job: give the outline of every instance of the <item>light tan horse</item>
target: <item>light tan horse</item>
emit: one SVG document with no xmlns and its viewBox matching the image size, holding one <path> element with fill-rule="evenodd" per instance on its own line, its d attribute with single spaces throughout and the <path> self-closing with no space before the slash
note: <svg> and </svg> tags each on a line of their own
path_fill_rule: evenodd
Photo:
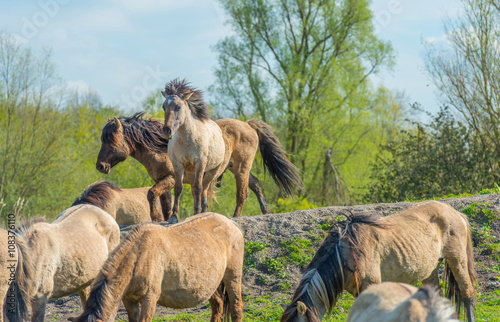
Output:
<svg viewBox="0 0 500 322">
<path fill-rule="evenodd" d="M 74 202 L 72 206 L 83 204 L 88 204 L 96 206 L 102 209 L 111 215 L 116 220 L 119 225 L 131 225 L 151 222 L 150 210 L 150 206 L 148 198 L 148 192 L 151 187 L 146 187 L 127 189 L 122 189 L 110 182 L 106 181 L 98 181 L 88 186 Z M 156 205 L 157 211 L 161 211 L 160 199 L 156 199 Z"/>
<path fill-rule="evenodd" d="M 52 223 L 46 223 L 41 219 L 32 220 L 22 227 L 17 238 L 26 244 L 27 248 L 26 252 L 33 263 L 32 289 L 30 294 L 32 311 L 32 321 L 44 321 L 46 302 L 51 298 L 58 298 L 78 293 L 84 307 L 90 290 L 90 285 L 95 278 L 109 254 L 118 245 L 120 236 L 119 228 L 116 222 L 108 213 L 97 207 L 89 205 L 78 205 L 65 210 L 60 218 Z"/>
<path fill-rule="evenodd" d="M 459 312 L 461 304 L 464 304 L 469 321 L 474 321 L 475 301 L 475 287 L 476 277 L 470 228 L 466 217 L 448 205 L 434 201 L 428 201 L 398 213 L 384 217 L 357 214 L 340 223 L 332 229 L 306 270 L 290 304 L 284 312 L 281 321 L 320 321 L 326 313 L 332 310 L 338 298 L 344 290 L 356 296 L 371 285 L 388 281 L 415 284 L 419 282 L 430 283 L 439 287 L 438 268 L 443 258 L 445 262 L 445 270 L 448 289 L 446 296 L 454 301 Z M 306 308 L 299 312 L 298 307 Z"/>
<path fill-rule="evenodd" d="M 385 283 L 372 285 L 362 292 L 355 302 L 351 307 L 347 318 L 347 322 L 398 322 L 403 321 L 426 322 L 460 322 L 456 317 L 456 313 L 454 308 L 450 301 L 440 296 L 435 286 L 426 285 L 418 289 L 410 285 L 402 283 L 384 282 Z M 301 310 L 304 308 L 297 308 Z"/>
<path fill-rule="evenodd" d="M 229 311 L 233 322 L 241 321 L 243 308 L 241 293 L 242 268 L 244 253 L 244 238 L 236 224 L 224 216 L 212 213 L 205 213 L 188 218 L 184 222 L 167 227 L 155 224 L 144 224 L 133 229 L 109 257 L 98 276 L 92 285 L 92 289 L 83 314 L 69 321 L 114 321 L 121 298 L 128 313 L 128 321 L 151 321 L 156 308 L 156 304 L 177 309 L 195 307 L 209 301 L 212 309 L 211 321 L 220 321 Z"/>
<path fill-rule="evenodd" d="M 208 205 L 205 198 L 209 187 L 217 177 L 221 175 L 225 169 L 223 162 L 225 158 L 225 144 L 220 127 L 210 119 L 208 107 L 203 100 L 201 92 L 189 86 L 186 80 L 176 79 L 166 84 L 163 94 L 165 100 L 162 106 L 165 112 L 165 121 L 163 129 L 164 135 L 169 141 L 167 154 L 173 164 L 175 178 L 174 193 L 175 197 L 172 212 L 177 217 L 179 210 L 179 201 L 183 188 L 183 173 L 194 174 L 194 179 L 191 185 L 194 202 L 194 214 L 207 211 Z"/>
<path fill-rule="evenodd" d="M 21 240 L 17 239 L 13 230 L 9 231 L 0 228 L 0 247 L 3 247 L 0 251 L 0 302 L 1 300 L 0 322 L 7 320 L 12 322 L 17 321 L 26 321 L 27 317 L 27 307 L 29 304 L 29 295 L 31 292 L 31 285 L 33 276 L 32 263 L 27 255 L 25 243 Z"/>
</svg>

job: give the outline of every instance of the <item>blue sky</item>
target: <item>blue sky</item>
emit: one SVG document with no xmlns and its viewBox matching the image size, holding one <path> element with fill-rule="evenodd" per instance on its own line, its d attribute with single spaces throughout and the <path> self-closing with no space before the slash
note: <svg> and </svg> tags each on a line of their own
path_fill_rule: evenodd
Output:
<svg viewBox="0 0 500 322">
<path fill-rule="evenodd" d="M 33 48 L 52 47 L 60 76 L 74 88 L 91 88 L 99 92 L 105 103 L 117 104 L 130 109 L 137 109 L 140 101 L 149 90 L 161 87 L 167 80 L 177 77 L 186 77 L 197 87 L 205 89 L 214 81 L 212 72 L 216 64 L 216 57 L 211 47 L 232 31 L 224 23 L 224 15 L 214 0 L 114 0 L 100 1 L 52 0 L 22 1 L 2 1 L 0 5 L 0 30 L 15 34 L 20 41 Z M 434 112 L 439 104 L 435 95 L 435 89 L 423 70 L 424 49 L 421 41 L 429 38 L 440 39 L 443 35 L 442 21 L 447 15 L 455 16 L 460 8 L 460 2 L 453 0 L 430 1 L 390 0 L 374 0 L 372 6 L 378 26 L 377 33 L 381 38 L 391 41 L 397 54 L 397 63 L 393 72 L 385 72 L 372 81 L 386 85 L 391 90 L 405 91 L 410 102 L 419 101 L 428 109 Z"/>
</svg>

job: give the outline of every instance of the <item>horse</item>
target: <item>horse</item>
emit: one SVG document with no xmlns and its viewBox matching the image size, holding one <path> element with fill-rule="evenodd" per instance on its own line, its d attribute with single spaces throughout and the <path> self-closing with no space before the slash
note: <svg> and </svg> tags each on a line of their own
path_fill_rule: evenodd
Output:
<svg viewBox="0 0 500 322">
<path fill-rule="evenodd" d="M 360 295 L 351 307 L 347 318 L 347 322 L 390 322 L 409 321 L 432 322 L 460 322 L 456 317 L 456 313 L 450 301 L 442 297 L 434 286 L 428 285 L 418 288 L 403 283 L 385 282 L 384 283 L 371 285 Z M 303 310 L 303 307 L 297 309 Z"/>
<path fill-rule="evenodd" d="M 167 152 L 173 166 L 175 179 L 174 192 L 175 198 L 172 213 L 177 216 L 179 209 L 179 200 L 182 193 L 184 172 L 194 174 L 194 180 L 191 185 L 194 202 L 194 214 L 207 211 L 208 205 L 205 197 L 210 184 L 225 171 L 223 163 L 226 151 L 221 129 L 215 122 L 210 119 L 208 107 L 203 100 L 201 92 L 189 86 L 185 80 L 175 79 L 165 85 L 165 91 L 161 92 L 165 99 L 162 107 L 165 112 L 165 120 L 163 128 L 163 132 L 169 143 Z"/>
<path fill-rule="evenodd" d="M 27 308 L 29 304 L 29 296 L 31 293 L 31 285 L 33 281 L 33 272 L 31 260 L 27 254 L 26 245 L 23 240 L 17 239 L 13 231 L 7 231 L 0 228 L 0 243 L 2 246 L 0 253 L 0 299 L 1 303 L 0 318 L 0 322 L 7 321 L 27 321 Z M 10 289 L 9 297 L 6 295 Z"/>
<path fill-rule="evenodd" d="M 144 224 L 134 227 L 121 243 L 110 255 L 93 284 L 84 312 L 80 316 L 68 319 L 75 322 L 86 321 L 114 321 L 121 298 L 128 313 L 128 321 L 151 321 L 157 305 L 179 309 L 197 306 L 209 301 L 212 312 L 211 321 L 222 321 L 230 316 L 233 322 L 242 321 L 243 303 L 241 292 L 242 269 L 244 256 L 244 241 L 242 233 L 234 222 L 224 216 L 213 213 L 204 213 L 190 217 L 181 223 L 166 227 L 153 223 Z"/>
<path fill-rule="evenodd" d="M 445 279 L 447 283 L 446 296 L 454 301 L 459 313 L 462 303 L 465 307 L 468 321 L 474 321 L 476 272 L 474 266 L 474 261 L 470 227 L 466 216 L 446 204 L 434 201 L 428 201 L 398 213 L 383 217 L 359 214 L 349 215 L 347 220 L 338 223 L 333 227 L 308 266 L 293 296 L 291 303 L 284 312 L 280 321 L 307 321 L 316 322 L 321 320 L 325 314 L 331 312 L 338 298 L 344 290 L 356 296 L 365 290 L 368 286 L 388 281 L 415 284 L 419 282 L 430 283 L 439 287 L 438 269 L 443 258 L 445 262 Z"/>
<path fill-rule="evenodd" d="M 147 195 L 150 188 L 146 187 L 127 189 L 122 189 L 110 182 L 106 181 L 98 181 L 88 186 L 77 199 L 73 202 L 72 206 L 83 204 L 88 204 L 96 206 L 102 209 L 111 215 L 116 220 L 119 225 L 133 225 L 152 221 L 151 220 L 149 202 Z M 157 211 L 161 211 L 161 207 L 159 199 L 157 199 L 156 206 Z"/>
<path fill-rule="evenodd" d="M 90 285 L 98 274 L 102 265 L 106 260 L 110 252 L 119 244 L 120 234 L 119 228 L 116 222 L 108 213 L 97 207 L 90 205 L 79 205 L 66 209 L 60 217 L 51 223 L 45 223 L 42 217 L 30 220 L 18 230 L 17 240 L 26 244 L 26 256 L 22 259 L 30 258 L 33 266 L 32 282 L 30 296 L 32 312 L 32 322 L 44 321 L 46 302 L 51 298 L 58 298 L 78 293 L 84 307 L 90 290 Z M 21 291 L 26 291 L 20 284 Z"/>
<path fill-rule="evenodd" d="M 156 208 L 151 209 L 151 216 L 153 221 L 169 220 L 171 213 L 171 199 L 170 190 L 174 183 L 174 172 L 172 164 L 167 154 L 167 148 L 168 142 L 162 134 L 163 124 L 157 121 L 143 119 L 144 112 L 139 112 L 130 117 L 120 117 L 109 120 L 103 128 L 101 138 L 102 143 L 96 163 L 97 170 L 106 174 L 110 172 L 113 166 L 131 156 L 142 164 L 156 184 L 149 190 L 148 197 L 151 206 L 159 196 L 161 201 L 163 212 L 161 216 L 156 212 Z M 261 189 L 259 179 L 250 173 L 254 158 L 258 147 L 261 152 L 264 165 L 284 195 L 291 195 L 295 189 L 299 189 L 302 185 L 298 170 L 288 159 L 277 138 L 273 133 L 271 127 L 264 122 L 257 120 L 252 120 L 245 122 L 234 119 L 224 119 L 215 121 L 221 129 L 225 142 L 226 153 L 224 163 L 229 171 L 234 174 L 236 181 L 236 205 L 233 216 L 238 217 L 248 196 L 248 187 L 254 192 L 258 199 L 262 213 L 266 214 L 270 212 Z M 183 182 L 189 184 L 193 182 L 190 174 L 184 173 Z"/>
</svg>

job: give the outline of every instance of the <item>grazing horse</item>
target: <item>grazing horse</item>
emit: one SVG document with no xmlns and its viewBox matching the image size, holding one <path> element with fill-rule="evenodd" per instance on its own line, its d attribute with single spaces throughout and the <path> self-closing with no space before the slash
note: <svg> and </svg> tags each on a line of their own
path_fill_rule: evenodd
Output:
<svg viewBox="0 0 500 322">
<path fill-rule="evenodd" d="M 150 176 L 156 183 L 150 190 L 148 197 L 151 206 L 159 196 L 162 202 L 163 216 L 159 216 L 154 206 L 151 210 L 151 216 L 154 221 L 170 220 L 171 210 L 171 199 L 170 190 L 174 183 L 174 172 L 172 164 L 167 154 L 167 146 L 168 142 L 161 133 L 163 124 L 156 121 L 142 119 L 144 112 L 139 112 L 130 117 L 120 117 L 109 120 L 102 130 L 101 140 L 102 144 L 97 160 L 96 167 L 99 171 L 106 174 L 110 172 L 112 167 L 130 156 L 134 158 L 144 166 Z M 300 188 L 302 184 L 297 168 L 288 160 L 284 151 L 269 125 L 259 120 L 252 120 L 245 122 L 234 119 L 224 119 L 215 121 L 221 129 L 225 142 L 226 153 L 224 163 L 229 171 L 234 174 L 236 181 L 236 205 L 233 217 L 238 217 L 248 196 L 248 187 L 254 192 L 258 199 L 263 214 L 270 213 L 257 177 L 253 176 L 250 172 L 257 149 L 260 148 L 263 159 L 263 163 L 280 189 L 285 194 L 292 194 L 295 188 Z M 184 183 L 191 184 L 191 176 L 185 172 L 183 179 Z"/>
<path fill-rule="evenodd" d="M 122 189 L 110 182 L 106 181 L 98 181 L 88 186 L 74 202 L 72 206 L 83 204 L 88 204 L 96 206 L 102 209 L 111 215 L 116 220 L 119 225 L 131 225 L 151 222 L 150 209 L 148 195 L 149 187 L 136 188 L 130 189 Z M 158 198 L 155 206 L 157 211 L 161 211 L 161 206 Z"/>
<path fill-rule="evenodd" d="M 0 298 L 1 304 L 0 309 L 0 322 L 7 321 L 27 321 L 27 307 L 29 304 L 29 296 L 31 293 L 31 285 L 33 281 L 33 275 L 32 264 L 27 252 L 25 242 L 17 238 L 13 232 L 0 229 L 0 245 L 2 245 L 0 252 Z M 15 278 L 15 284 L 9 284 L 13 279 L 13 275 Z M 9 288 L 11 292 L 7 295 Z"/>
<path fill-rule="evenodd" d="M 371 285 L 360 295 L 351 307 L 347 318 L 347 322 L 397 322 L 404 321 L 427 322 L 460 322 L 456 317 L 456 312 L 450 301 L 440 296 L 435 286 L 426 285 L 418 289 L 410 285 L 402 283 L 384 282 L 385 283 Z M 299 310 L 305 309 L 302 306 Z"/>
<path fill-rule="evenodd" d="M 134 228 L 109 257 L 92 285 L 92 289 L 84 311 L 79 317 L 70 319 L 70 321 L 114 321 L 121 298 L 128 313 L 128 321 L 151 321 L 156 308 L 156 304 L 177 309 L 195 307 L 209 301 L 212 311 L 211 321 L 221 321 L 230 314 L 233 322 L 238 322 L 242 320 L 243 304 L 241 293 L 241 284 L 244 253 L 244 240 L 241 232 L 234 222 L 224 216 L 213 213 L 205 213 L 188 218 L 184 222 L 167 227 L 156 224 L 144 224 Z"/>
<path fill-rule="evenodd" d="M 356 297 L 370 285 L 388 281 L 415 284 L 419 282 L 430 283 L 439 287 L 438 268 L 443 258 L 445 262 L 445 276 L 448 286 L 446 295 L 455 302 L 458 313 L 463 302 L 469 322 L 474 321 L 475 301 L 475 285 L 476 277 L 471 239 L 471 232 L 467 218 L 450 206 L 436 201 L 428 201 L 398 213 L 384 217 L 357 214 L 349 217 L 347 221 L 338 223 L 331 231 L 317 252 L 306 270 L 289 306 L 285 310 L 280 321 L 320 321 L 327 312 L 331 312 L 338 298 L 345 289 Z"/>
<path fill-rule="evenodd" d="M 32 282 L 30 296 L 32 312 L 32 322 L 44 321 L 46 304 L 49 298 L 58 298 L 78 293 L 84 307 L 90 290 L 90 285 L 95 278 L 109 254 L 119 244 L 120 232 L 117 223 L 109 214 L 97 207 L 89 205 L 79 205 L 66 209 L 59 218 L 52 223 L 46 223 L 40 218 L 31 220 L 19 229 L 17 239 L 26 244 L 26 258 L 30 258 L 33 266 Z"/>
<path fill-rule="evenodd" d="M 189 86 L 185 80 L 176 79 L 166 84 L 163 94 L 165 100 L 162 106 L 165 112 L 165 121 L 163 129 L 165 137 L 169 140 L 168 155 L 173 165 L 175 177 L 173 215 L 177 215 L 179 210 L 179 200 L 182 193 L 184 172 L 194 174 L 194 180 L 191 184 L 194 201 L 194 214 L 207 211 L 208 207 L 206 197 L 209 186 L 219 176 L 224 172 L 225 168 L 223 164 L 226 150 L 221 128 L 213 121 L 209 117 L 208 107 L 203 100 L 201 92 Z"/>
</svg>

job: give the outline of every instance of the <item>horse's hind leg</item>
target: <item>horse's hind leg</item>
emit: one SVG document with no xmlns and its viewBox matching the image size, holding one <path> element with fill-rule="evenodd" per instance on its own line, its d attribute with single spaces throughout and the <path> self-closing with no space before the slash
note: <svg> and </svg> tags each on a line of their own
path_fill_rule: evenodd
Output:
<svg viewBox="0 0 500 322">
<path fill-rule="evenodd" d="M 128 321 L 133 322 L 139 322 L 140 318 L 140 312 L 141 314 L 139 303 L 136 301 L 131 300 L 125 297 L 122 298 L 123 303 L 128 315 Z"/>
<path fill-rule="evenodd" d="M 223 320 L 224 299 L 224 295 L 222 291 L 222 290 L 224 286 L 221 282 L 221 286 L 218 287 L 216 291 L 209 300 L 209 301 L 211 308 L 212 313 L 210 322 L 219 322 Z"/>
<path fill-rule="evenodd" d="M 266 201 L 260 185 L 259 179 L 251 174 L 250 172 L 249 174 L 249 187 L 254 193 L 256 195 L 260 205 L 261 210 L 263 214 L 267 214 L 271 213 Z"/>
<path fill-rule="evenodd" d="M 89 286 L 84 289 L 78 292 L 78 294 L 80 297 L 82 308 L 83 309 L 85 309 L 86 303 L 88 299 L 90 293 L 91 287 Z"/>
<path fill-rule="evenodd" d="M 236 196 L 236 207 L 234 212 L 233 217 L 238 217 L 241 215 L 242 209 L 245 203 L 249 193 L 248 191 L 249 181 L 248 172 L 244 171 L 244 169 L 238 169 L 233 172 L 235 176 L 236 182 L 236 189 L 237 187 Z"/>
<path fill-rule="evenodd" d="M 473 284 L 469 275 L 468 264 L 466 253 L 464 251 L 463 256 L 453 256 L 453 254 L 449 254 L 450 256 L 446 258 L 447 263 L 451 271 L 460 291 L 460 299 L 458 300 L 463 300 L 464 305 L 466 310 L 468 321 L 471 322 L 475 321 L 474 315 L 475 307 L 475 289 Z"/>
</svg>

